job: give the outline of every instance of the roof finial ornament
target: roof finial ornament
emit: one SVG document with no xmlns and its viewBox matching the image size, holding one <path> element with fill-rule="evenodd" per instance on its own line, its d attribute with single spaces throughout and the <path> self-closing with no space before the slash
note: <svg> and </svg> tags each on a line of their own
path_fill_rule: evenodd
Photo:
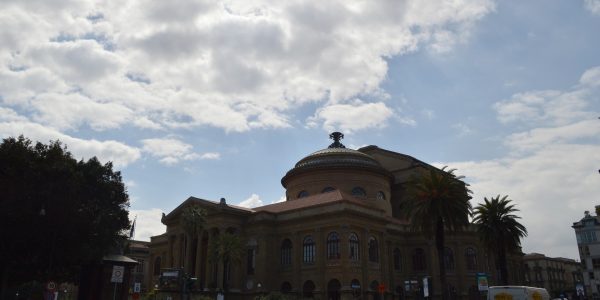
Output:
<svg viewBox="0 0 600 300">
<path fill-rule="evenodd" d="M 334 132 L 329 135 L 330 139 L 332 139 L 335 141 L 327 148 L 346 148 L 341 142 L 340 144 L 340 140 L 344 138 L 344 135 L 340 132 Z"/>
</svg>

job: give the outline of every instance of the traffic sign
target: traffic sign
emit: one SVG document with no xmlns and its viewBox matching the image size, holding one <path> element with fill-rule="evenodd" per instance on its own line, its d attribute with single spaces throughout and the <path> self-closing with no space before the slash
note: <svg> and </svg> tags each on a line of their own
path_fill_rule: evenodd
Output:
<svg viewBox="0 0 600 300">
<path fill-rule="evenodd" d="M 113 266 L 113 267 L 111 279 L 111 282 L 116 283 L 122 283 L 125 269 L 124 271 L 124 266 L 118 266 L 117 265 Z"/>
<path fill-rule="evenodd" d="M 56 289 L 56 283 L 53 281 L 48 281 L 46 284 L 46 290 L 52 292 L 54 292 Z"/>
</svg>

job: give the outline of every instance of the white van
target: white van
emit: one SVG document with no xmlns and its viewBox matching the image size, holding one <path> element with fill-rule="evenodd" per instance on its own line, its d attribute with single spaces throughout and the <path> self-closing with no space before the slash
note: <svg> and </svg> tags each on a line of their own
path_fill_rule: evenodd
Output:
<svg viewBox="0 0 600 300">
<path fill-rule="evenodd" d="M 546 289 L 542 288 L 523 286 L 492 286 L 488 288 L 488 293 L 487 300 L 550 300 L 550 296 Z"/>
</svg>

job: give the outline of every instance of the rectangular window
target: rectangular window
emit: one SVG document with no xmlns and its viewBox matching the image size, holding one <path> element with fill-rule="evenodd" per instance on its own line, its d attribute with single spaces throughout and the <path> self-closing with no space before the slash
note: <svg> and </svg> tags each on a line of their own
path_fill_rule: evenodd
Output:
<svg viewBox="0 0 600 300">
<path fill-rule="evenodd" d="M 593 268 L 596 269 L 596 268 L 600 268 L 600 258 L 595 258 L 593 259 L 592 260 Z"/>
<path fill-rule="evenodd" d="M 595 279 L 594 272 L 589 272 L 589 278 L 591 279 Z"/>
<path fill-rule="evenodd" d="M 139 273 L 143 273 L 144 271 L 144 260 L 140 260 L 142 259 L 138 260 L 138 264 L 136 266 L 136 272 Z"/>
</svg>

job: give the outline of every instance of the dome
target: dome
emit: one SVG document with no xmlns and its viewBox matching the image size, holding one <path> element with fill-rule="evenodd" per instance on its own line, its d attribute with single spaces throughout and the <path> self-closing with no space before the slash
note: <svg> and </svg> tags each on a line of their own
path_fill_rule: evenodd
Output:
<svg viewBox="0 0 600 300">
<path fill-rule="evenodd" d="M 329 135 L 335 141 L 329 147 L 315 152 L 305 157 L 296 163 L 294 168 L 287 172 L 282 179 L 282 183 L 285 187 L 285 182 L 292 176 L 309 171 L 320 169 L 335 169 L 339 168 L 350 169 L 363 169 L 373 171 L 388 176 L 389 174 L 374 158 L 364 153 L 351 149 L 346 148 L 340 141 L 343 137 L 343 133 L 335 132 Z"/>
</svg>

